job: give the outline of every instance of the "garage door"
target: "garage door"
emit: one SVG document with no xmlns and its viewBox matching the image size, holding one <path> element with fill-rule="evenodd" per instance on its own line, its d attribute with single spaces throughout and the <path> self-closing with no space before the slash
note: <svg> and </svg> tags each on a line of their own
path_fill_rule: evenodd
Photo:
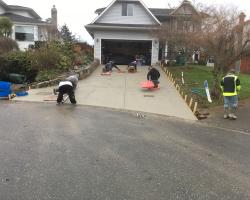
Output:
<svg viewBox="0 0 250 200">
<path fill-rule="evenodd" d="M 104 64 L 108 62 L 109 60 L 113 60 L 116 64 L 119 64 L 126 65 L 131 62 L 136 58 L 140 59 L 142 64 L 148 65 L 152 64 L 151 63 L 152 41 L 148 41 L 128 40 L 108 40 L 102 39 L 102 45 L 101 43 L 102 50 L 101 54 L 102 56 L 102 63 Z"/>
</svg>

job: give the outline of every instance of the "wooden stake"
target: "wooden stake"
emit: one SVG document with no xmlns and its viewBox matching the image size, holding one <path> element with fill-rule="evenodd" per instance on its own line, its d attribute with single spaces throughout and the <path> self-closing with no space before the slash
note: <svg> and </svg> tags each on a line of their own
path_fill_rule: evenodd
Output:
<svg viewBox="0 0 250 200">
<path fill-rule="evenodd" d="M 189 104 L 190 109 L 191 108 L 193 101 L 193 99 L 191 97 Z"/>
<path fill-rule="evenodd" d="M 187 102 L 187 95 L 185 95 L 184 98 L 185 102 Z"/>
<path fill-rule="evenodd" d="M 196 112 L 198 104 L 199 103 L 195 102 L 193 112 L 194 114 Z"/>
</svg>

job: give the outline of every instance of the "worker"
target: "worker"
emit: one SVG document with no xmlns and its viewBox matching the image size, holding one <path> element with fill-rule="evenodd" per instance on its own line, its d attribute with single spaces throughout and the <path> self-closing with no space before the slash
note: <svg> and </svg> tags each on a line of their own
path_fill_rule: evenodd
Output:
<svg viewBox="0 0 250 200">
<path fill-rule="evenodd" d="M 128 72 L 131 72 L 132 73 L 137 71 L 137 61 L 136 60 L 134 61 L 130 63 L 129 62 L 128 68 Z"/>
<path fill-rule="evenodd" d="M 106 63 L 103 69 L 104 74 L 106 72 L 111 72 L 113 68 L 115 68 L 119 71 L 121 71 L 114 63 L 113 61 L 108 61 L 110 62 Z"/>
<path fill-rule="evenodd" d="M 149 70 L 147 76 L 147 80 L 149 80 L 153 82 L 154 86 L 154 88 L 157 88 L 159 83 L 158 79 L 160 78 L 160 74 L 158 70 L 152 66 L 151 66 L 147 69 Z"/>
<path fill-rule="evenodd" d="M 79 75 L 77 74 L 73 75 L 72 75 L 66 78 L 65 81 L 70 81 L 72 83 L 73 89 L 74 91 L 76 89 L 78 82 Z M 55 88 L 53 90 L 54 95 L 55 94 L 56 96 L 59 91 L 59 87 Z"/>
<path fill-rule="evenodd" d="M 66 94 L 69 96 L 70 101 L 72 104 L 76 104 L 76 102 L 75 98 L 73 85 L 71 81 L 61 81 L 59 84 L 58 91 L 59 91 L 57 99 L 57 104 L 61 104 L 63 101 L 63 95 Z"/>
<path fill-rule="evenodd" d="M 237 119 L 237 116 L 235 115 L 238 105 L 238 92 L 240 91 L 241 87 L 239 78 L 235 75 L 235 71 L 236 70 L 232 69 L 227 73 L 227 75 L 222 78 L 221 83 L 221 89 L 223 94 L 224 100 L 224 119 Z"/>
<path fill-rule="evenodd" d="M 78 82 L 79 75 L 77 74 L 73 75 L 72 75 L 66 78 L 66 80 L 71 82 L 73 86 L 74 91 L 75 90 L 77 86 Z"/>
</svg>

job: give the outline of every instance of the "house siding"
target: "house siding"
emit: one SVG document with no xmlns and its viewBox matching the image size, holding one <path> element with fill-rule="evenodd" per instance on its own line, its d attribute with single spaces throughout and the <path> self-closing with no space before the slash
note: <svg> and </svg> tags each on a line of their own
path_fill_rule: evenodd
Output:
<svg viewBox="0 0 250 200">
<path fill-rule="evenodd" d="M 104 39 L 126 40 L 145 40 L 152 41 L 152 47 L 151 64 L 155 64 L 158 60 L 159 43 L 157 38 L 152 37 L 150 33 L 139 31 L 128 32 L 127 30 L 126 32 L 120 31 L 96 31 L 94 37 L 95 38 L 94 43 L 94 57 L 101 60 L 101 40 Z"/>
<path fill-rule="evenodd" d="M 5 13 L 5 11 L 0 5 L 0 14 L 1 14 Z"/>
<path fill-rule="evenodd" d="M 141 24 L 154 25 L 157 23 L 156 22 L 150 14 L 143 8 L 141 4 L 135 3 L 133 3 L 133 16 L 122 16 L 122 4 L 119 2 L 117 2 L 112 5 L 110 9 L 106 11 L 103 16 L 96 21 L 96 23 L 102 23 L 129 24 Z"/>
<path fill-rule="evenodd" d="M 250 55 L 243 57 L 241 60 L 240 72 L 245 73 L 250 73 Z"/>
</svg>

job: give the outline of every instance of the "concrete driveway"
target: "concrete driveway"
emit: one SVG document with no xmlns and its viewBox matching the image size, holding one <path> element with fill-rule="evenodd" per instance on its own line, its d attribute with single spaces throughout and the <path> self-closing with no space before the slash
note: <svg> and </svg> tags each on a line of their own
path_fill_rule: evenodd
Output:
<svg viewBox="0 0 250 200">
<path fill-rule="evenodd" d="M 76 99 L 78 104 L 83 105 L 88 105 L 105 107 L 126 110 L 138 111 L 177 117 L 189 120 L 196 120 L 196 118 L 178 93 L 173 85 L 168 79 L 163 71 L 159 69 L 161 73 L 160 84 L 160 89 L 152 91 L 140 89 L 140 83 L 146 80 L 147 67 L 139 67 L 137 73 L 118 73 L 115 68 L 110 76 L 105 76 L 101 75 L 102 65 L 95 70 L 91 76 L 79 82 L 76 92 Z M 44 88 L 40 89 L 34 89 L 29 91 L 29 96 L 15 98 L 15 100 L 28 101 L 35 101 L 42 102 L 46 96 L 51 95 L 53 88 Z M 118 66 L 124 71 L 126 71 L 126 66 Z"/>
</svg>

